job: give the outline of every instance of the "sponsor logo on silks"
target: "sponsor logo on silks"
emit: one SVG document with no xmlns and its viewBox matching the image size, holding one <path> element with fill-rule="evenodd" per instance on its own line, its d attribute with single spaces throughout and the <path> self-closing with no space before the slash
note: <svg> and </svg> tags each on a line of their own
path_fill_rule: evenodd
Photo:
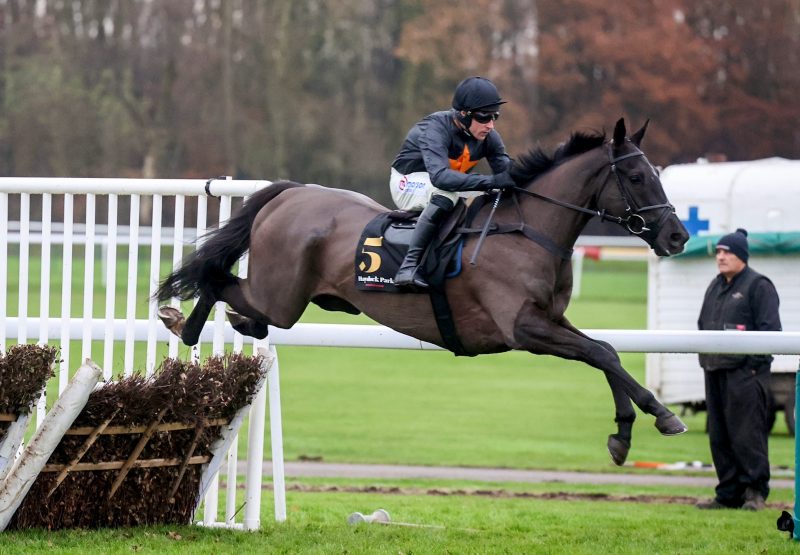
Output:
<svg viewBox="0 0 800 555">
<path fill-rule="evenodd" d="M 419 181 L 410 181 L 407 176 L 403 176 L 400 180 L 398 184 L 398 188 L 401 192 L 410 193 L 418 193 L 424 191 L 426 183 Z"/>
</svg>

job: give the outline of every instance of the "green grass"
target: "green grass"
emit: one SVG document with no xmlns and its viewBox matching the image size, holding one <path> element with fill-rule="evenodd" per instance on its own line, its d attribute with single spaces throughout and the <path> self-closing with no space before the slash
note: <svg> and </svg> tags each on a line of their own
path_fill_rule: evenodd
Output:
<svg viewBox="0 0 800 555">
<path fill-rule="evenodd" d="M 775 509 L 753 514 L 735 510 L 700 514 L 693 506 L 674 502 L 639 503 L 619 501 L 551 500 L 532 497 L 488 497 L 484 495 L 428 495 L 415 491 L 405 495 L 371 493 L 290 491 L 287 496 L 288 522 L 274 524 L 269 514 L 269 495 L 265 496 L 261 531 L 248 533 L 183 526 L 155 527 L 115 530 L 49 532 L 45 531 L 8 532 L 0 535 L 0 553 L 126 553 L 398 553 L 790 553 L 798 547 L 774 529 Z M 355 510 L 367 514 L 378 508 L 388 509 L 393 521 L 440 526 L 445 529 L 371 525 L 347 526 L 346 517 Z M 527 490 L 510 486 L 512 493 L 523 493 Z"/>
<path fill-rule="evenodd" d="M 567 314 L 572 323 L 580 328 L 591 329 L 646 329 L 647 267 L 645 262 L 622 262 L 585 260 L 583 277 L 580 296 L 572 301 L 568 309 Z"/>
<path fill-rule="evenodd" d="M 72 297 L 70 315 L 76 318 L 83 317 L 85 260 L 84 247 L 76 244 L 73 248 L 73 262 L 70 274 Z M 62 289 L 64 278 L 64 267 L 61 247 L 57 245 L 52 248 L 49 273 L 50 287 L 50 315 L 61 315 Z M 139 263 L 135 270 L 137 287 L 136 318 L 147 318 L 150 265 L 150 247 L 139 247 Z M 128 267 L 128 249 L 125 245 L 117 248 L 117 263 L 115 275 L 115 316 L 123 319 L 126 315 L 126 293 L 129 274 Z M 41 282 L 41 255 L 39 247 L 32 245 L 29 259 L 28 310 L 29 314 L 38 314 L 41 306 L 39 293 Z M 7 300 L 8 315 L 13 316 L 18 315 L 19 271 L 19 261 L 18 246 L 9 244 Z M 103 317 L 105 313 L 106 294 L 105 269 L 102 258 L 98 254 L 94 259 L 93 269 L 94 283 L 99 285 L 92 291 L 93 313 L 94 317 Z M 171 254 L 165 253 L 161 260 L 159 276 L 165 276 L 171 268 Z"/>
</svg>

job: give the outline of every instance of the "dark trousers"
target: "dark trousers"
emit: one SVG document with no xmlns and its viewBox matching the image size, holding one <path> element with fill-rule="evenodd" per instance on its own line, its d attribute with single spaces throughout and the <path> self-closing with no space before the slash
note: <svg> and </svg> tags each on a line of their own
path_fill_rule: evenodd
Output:
<svg viewBox="0 0 800 555">
<path fill-rule="evenodd" d="M 757 370 L 743 368 L 731 370 L 705 371 L 706 397 L 708 416 L 708 430 L 712 456 L 719 483 L 716 488 L 717 501 L 737 508 L 743 504 L 745 488 L 751 488 L 761 493 L 766 500 L 768 495 L 770 472 L 768 456 L 768 441 L 767 418 L 769 403 L 770 372 L 768 367 Z"/>
</svg>

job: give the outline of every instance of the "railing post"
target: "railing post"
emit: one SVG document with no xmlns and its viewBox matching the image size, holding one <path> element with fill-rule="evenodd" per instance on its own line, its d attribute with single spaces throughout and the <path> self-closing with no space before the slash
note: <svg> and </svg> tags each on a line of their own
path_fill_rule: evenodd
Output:
<svg viewBox="0 0 800 555">
<path fill-rule="evenodd" d="M 797 518 L 800 511 L 800 477 L 797 472 L 800 464 L 800 443 L 797 442 L 798 436 L 797 425 L 795 425 L 795 433 L 794 437 L 795 445 L 795 492 L 794 513 L 793 517 L 794 523 L 794 528 L 792 534 L 793 540 L 800 541 L 800 519 Z M 795 374 L 795 412 L 800 400 L 800 366 Z"/>
<path fill-rule="evenodd" d="M 246 476 L 245 511 L 242 527 L 246 530 L 256 530 L 260 528 L 261 493 L 263 473 L 264 432 L 266 408 L 266 390 L 271 382 L 271 377 L 277 363 L 276 359 L 268 361 L 274 354 L 256 342 L 256 353 L 264 358 L 266 364 L 270 365 L 266 378 L 267 383 L 253 400 L 250 415 L 248 435 L 248 446 Z"/>
<path fill-rule="evenodd" d="M 275 346 L 270 346 L 270 351 L 275 360 L 267 377 L 268 382 L 271 438 L 275 516 L 276 522 L 284 522 L 286 518 L 286 510 L 284 466 L 280 388 L 279 363 Z"/>
</svg>

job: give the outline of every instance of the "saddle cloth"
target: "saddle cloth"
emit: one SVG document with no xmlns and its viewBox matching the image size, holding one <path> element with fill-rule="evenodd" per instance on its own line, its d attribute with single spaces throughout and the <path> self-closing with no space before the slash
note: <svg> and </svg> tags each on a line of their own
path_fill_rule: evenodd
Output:
<svg viewBox="0 0 800 555">
<path fill-rule="evenodd" d="M 356 246 L 355 265 L 355 280 L 357 289 L 365 291 L 376 291 L 388 293 L 399 293 L 406 292 L 394 285 L 394 278 L 405 256 L 417 217 L 419 213 L 398 210 L 380 214 L 367 223 Z M 445 278 L 456 277 L 461 271 L 461 251 L 463 243 L 461 236 L 454 233 L 455 224 L 463 214 L 463 209 L 456 208 L 442 227 L 438 236 L 434 239 L 423 260 L 423 265 L 426 275 L 444 274 Z"/>
</svg>

